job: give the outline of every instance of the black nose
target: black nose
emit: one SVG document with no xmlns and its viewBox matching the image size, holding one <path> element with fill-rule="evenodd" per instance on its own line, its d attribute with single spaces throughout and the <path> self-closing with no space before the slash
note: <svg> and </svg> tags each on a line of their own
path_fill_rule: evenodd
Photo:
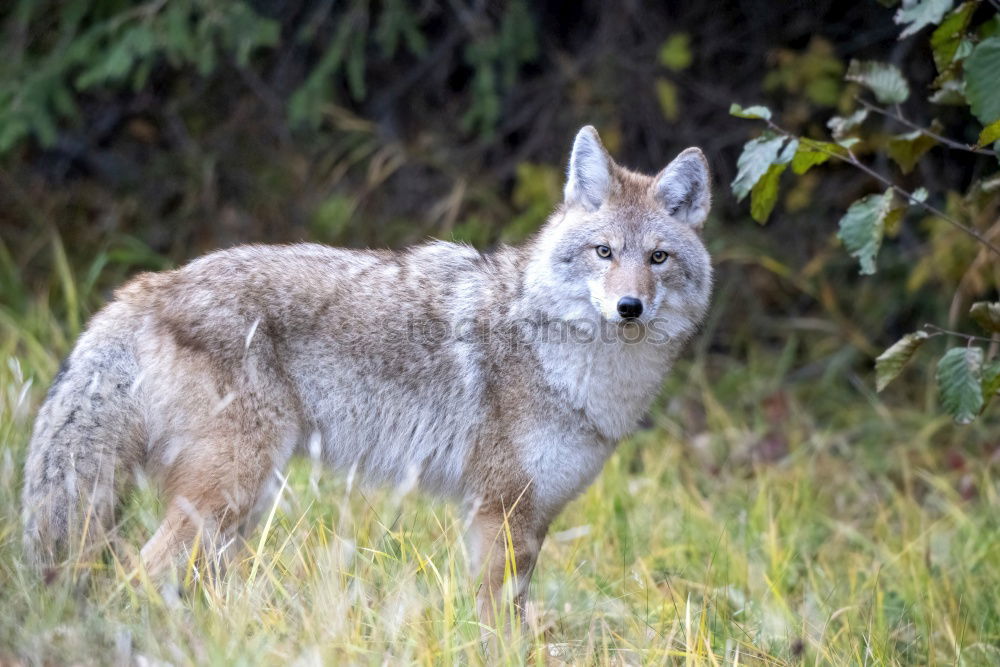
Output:
<svg viewBox="0 0 1000 667">
<path fill-rule="evenodd" d="M 637 318 L 642 314 L 643 306 L 641 300 L 633 297 L 622 297 L 617 305 L 617 311 L 624 319 L 632 319 Z"/>
</svg>

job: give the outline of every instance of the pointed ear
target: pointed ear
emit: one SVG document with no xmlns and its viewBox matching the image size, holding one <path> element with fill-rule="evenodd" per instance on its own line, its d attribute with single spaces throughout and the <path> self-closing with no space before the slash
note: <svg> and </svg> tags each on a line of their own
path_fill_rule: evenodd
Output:
<svg viewBox="0 0 1000 667">
<path fill-rule="evenodd" d="M 575 138 L 568 169 L 568 176 L 564 191 L 565 202 L 569 205 L 579 205 L 590 211 L 598 209 L 606 198 L 610 190 L 612 161 L 604 147 L 595 128 L 588 125 L 579 130 Z"/>
<path fill-rule="evenodd" d="M 661 171 L 654 181 L 655 195 L 667 210 L 669 214 L 677 220 L 698 229 L 703 225 L 711 205 L 710 177 L 707 160 L 699 148 L 688 148 Z"/>
</svg>

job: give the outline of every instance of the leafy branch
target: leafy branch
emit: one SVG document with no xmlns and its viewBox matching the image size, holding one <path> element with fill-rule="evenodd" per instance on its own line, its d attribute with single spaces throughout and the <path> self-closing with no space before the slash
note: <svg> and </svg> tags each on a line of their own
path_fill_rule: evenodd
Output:
<svg viewBox="0 0 1000 667">
<path fill-rule="evenodd" d="M 926 195 L 908 191 L 860 161 L 849 146 L 844 146 L 840 144 L 832 144 L 843 150 L 832 150 L 818 141 L 813 149 L 824 153 L 832 158 L 850 165 L 862 171 L 883 185 L 902 196 L 905 201 L 919 206 L 931 214 L 947 222 L 982 244 L 993 253 L 1000 256 L 1000 248 L 976 230 L 964 224 L 926 201 Z M 776 124 L 770 117 L 764 119 L 771 130 L 785 137 L 801 141 L 800 137 Z M 971 151 L 995 155 L 994 151 Z M 965 149 L 970 151 L 972 147 L 958 145 Z"/>
<path fill-rule="evenodd" d="M 929 323 L 925 323 L 922 328 L 928 332 L 928 337 L 945 336 L 954 336 L 964 339 L 967 343 L 971 344 L 977 341 L 992 343 L 996 340 L 992 337 L 979 336 L 957 331 L 951 330 Z"/>
<path fill-rule="evenodd" d="M 867 110 L 897 122 L 923 134 L 948 147 L 982 155 L 997 156 L 997 151 L 963 143 L 943 136 L 929 129 L 907 119 L 897 110 L 897 113 L 893 113 L 866 100 L 860 96 L 855 98 Z"/>
<path fill-rule="evenodd" d="M 884 150 L 906 175 L 935 144 L 994 159 L 1000 156 L 1000 87 L 996 86 L 996 72 L 1000 70 L 1000 32 L 992 27 L 996 17 L 979 26 L 970 25 L 979 3 L 919 2 L 896 13 L 895 22 L 905 25 L 899 39 L 912 36 L 928 25 L 937 25 L 930 38 L 931 50 L 939 74 L 933 85 L 939 89 L 929 98 L 932 103 L 965 104 L 982 127 L 975 146 L 944 136 L 936 120 L 927 128 L 904 117 L 900 107 L 911 95 L 910 85 L 897 66 L 886 63 L 851 61 L 844 78 L 869 89 L 879 104 L 855 96 L 859 108 L 849 115 L 829 119 L 831 141 L 800 137 L 777 123 L 768 107 L 731 105 L 731 115 L 765 121 L 767 130 L 745 144 L 731 189 L 740 201 L 750 194 L 750 214 L 759 224 L 767 222 L 777 199 L 780 177 L 789 168 L 800 177 L 813 168 L 831 160 L 851 165 L 884 187 L 884 192 L 864 196 L 851 204 L 838 223 L 838 237 L 850 255 L 858 259 L 861 274 L 873 274 L 886 229 L 898 221 L 909 206 L 917 206 L 977 242 L 995 257 L 1000 257 L 1000 247 L 984 233 L 929 202 L 927 188 L 921 187 L 911 192 L 859 159 L 853 147 L 862 140 L 857 134 L 870 114 L 880 115 L 909 129 L 908 133 L 890 136 L 886 143 L 873 145 L 876 150 Z M 981 301 L 972 305 L 969 314 L 987 335 L 968 334 L 930 324 L 899 339 L 875 360 L 877 391 L 883 391 L 928 340 L 943 336 L 957 336 L 965 344 L 947 349 L 938 361 L 935 376 L 942 407 L 959 424 L 973 421 L 1000 390 L 1000 359 L 992 359 L 1000 341 L 1000 302 Z M 994 174 L 969 187 L 971 191 L 992 192 L 1000 181 L 1000 174 Z M 907 206 L 895 205 L 895 197 L 902 197 Z"/>
</svg>

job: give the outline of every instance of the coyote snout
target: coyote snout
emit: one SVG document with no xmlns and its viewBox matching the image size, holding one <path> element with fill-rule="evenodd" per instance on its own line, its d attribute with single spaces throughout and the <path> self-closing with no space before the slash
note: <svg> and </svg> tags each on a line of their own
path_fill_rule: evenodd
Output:
<svg viewBox="0 0 1000 667">
<path fill-rule="evenodd" d="M 648 256 L 652 252 L 634 251 L 629 248 L 622 248 L 617 251 L 611 246 L 598 246 L 608 250 L 596 252 L 598 261 L 594 263 L 594 269 L 598 275 L 590 281 L 591 301 L 606 320 L 615 323 L 631 323 L 647 321 L 656 315 L 655 305 L 658 303 L 656 277 L 648 265 Z"/>
<path fill-rule="evenodd" d="M 617 312 L 624 320 L 633 320 L 638 318 L 642 315 L 643 309 L 643 301 L 637 298 L 627 296 L 620 299 L 617 305 Z"/>
<path fill-rule="evenodd" d="M 210 254 L 174 271 L 136 276 L 90 323 L 57 377 L 36 420 L 25 471 L 25 543 L 38 562 L 59 561 L 73 545 L 100 545 L 135 471 L 143 470 L 159 483 L 166 500 L 164 521 L 140 553 L 149 573 L 165 572 L 188 549 L 232 555 L 280 484 L 275 484 L 293 454 L 307 454 L 375 481 L 399 484 L 417 477 L 421 487 L 472 506 L 470 551 L 482 580 L 478 601 L 488 617 L 510 576 L 519 605 L 549 523 L 597 474 L 619 439 L 631 432 L 648 408 L 677 355 L 705 316 L 711 290 L 712 264 L 699 236 L 709 208 L 708 166 L 697 148 L 684 151 L 654 178 L 629 171 L 614 164 L 593 128 L 585 127 L 575 139 L 563 202 L 528 243 L 484 253 L 460 244 L 432 242 L 399 252 L 336 249 L 317 245 L 245 246 Z M 413 322 L 432 323 L 435 331 L 475 330 L 488 335 L 465 339 L 406 335 Z M 580 336 L 580 331 L 606 331 L 612 321 L 616 332 L 646 332 L 653 321 L 666 323 L 656 336 L 622 337 Z M 554 323 L 574 335 L 530 336 Z"/>
</svg>

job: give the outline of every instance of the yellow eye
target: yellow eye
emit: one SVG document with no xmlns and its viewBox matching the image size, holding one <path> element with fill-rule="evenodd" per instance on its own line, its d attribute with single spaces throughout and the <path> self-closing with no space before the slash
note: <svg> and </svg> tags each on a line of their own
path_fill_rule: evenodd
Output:
<svg viewBox="0 0 1000 667">
<path fill-rule="evenodd" d="M 669 257 L 667 252 L 660 250 L 652 252 L 651 259 L 652 264 L 660 264 L 664 262 Z"/>
<path fill-rule="evenodd" d="M 596 247 L 596 252 L 599 257 L 604 258 L 610 258 L 612 253 L 611 249 L 605 245 L 600 245 Z"/>
</svg>

